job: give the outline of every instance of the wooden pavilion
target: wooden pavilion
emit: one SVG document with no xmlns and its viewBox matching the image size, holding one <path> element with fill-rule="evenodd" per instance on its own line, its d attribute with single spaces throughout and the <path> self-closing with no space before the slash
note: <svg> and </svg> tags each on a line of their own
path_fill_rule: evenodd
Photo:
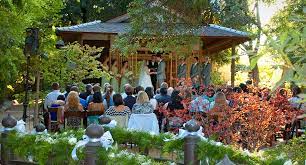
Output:
<svg viewBox="0 0 306 165">
<path fill-rule="evenodd" d="M 129 16 L 126 14 L 104 22 L 98 21 L 90 22 L 73 26 L 65 27 L 60 27 L 56 28 L 56 34 L 62 38 L 65 43 L 71 43 L 76 41 L 83 45 L 87 44 L 88 46 L 104 47 L 100 60 L 102 63 L 108 56 L 111 59 L 117 59 L 120 65 L 125 59 L 129 61 L 131 68 L 130 68 L 136 75 L 138 70 L 136 65 L 137 61 L 147 60 L 151 59 L 152 52 L 148 49 L 144 47 L 140 49 L 136 55 L 131 55 L 128 57 L 122 57 L 119 52 L 114 52 L 110 51 L 112 47 L 115 38 L 118 34 L 122 34 L 127 33 L 130 29 L 129 20 Z M 197 35 L 201 38 L 201 45 L 195 45 L 191 55 L 187 60 L 187 66 L 188 72 L 191 65 L 193 56 L 197 56 L 201 58 L 206 55 L 212 55 L 229 48 L 233 48 L 237 45 L 241 44 L 250 39 L 247 33 L 213 24 L 209 24 L 209 25 L 201 27 Z M 167 82 L 173 85 L 177 74 L 178 56 L 173 52 L 163 56 L 163 58 L 167 64 L 166 69 Z"/>
</svg>

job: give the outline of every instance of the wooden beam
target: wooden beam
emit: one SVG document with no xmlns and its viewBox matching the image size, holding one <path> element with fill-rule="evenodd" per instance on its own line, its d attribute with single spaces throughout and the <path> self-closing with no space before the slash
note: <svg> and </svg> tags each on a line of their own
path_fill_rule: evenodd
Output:
<svg viewBox="0 0 306 165">
<path fill-rule="evenodd" d="M 207 49 L 209 53 L 211 50 L 218 49 L 219 51 L 219 48 L 225 45 L 229 44 L 233 42 L 231 39 L 224 39 L 226 40 L 222 40 L 215 43 L 209 43 L 211 44 L 207 45 Z"/>
</svg>

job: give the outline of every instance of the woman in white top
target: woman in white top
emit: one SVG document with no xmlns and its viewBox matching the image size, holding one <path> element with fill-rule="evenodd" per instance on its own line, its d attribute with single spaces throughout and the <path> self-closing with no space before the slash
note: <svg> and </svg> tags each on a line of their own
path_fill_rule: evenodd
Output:
<svg viewBox="0 0 306 165">
<path fill-rule="evenodd" d="M 150 103 L 151 103 L 155 111 L 157 108 L 158 101 L 157 103 L 157 101 L 154 97 L 153 87 L 147 87 L 145 90 L 145 91 L 147 94 L 149 98 Z"/>
</svg>

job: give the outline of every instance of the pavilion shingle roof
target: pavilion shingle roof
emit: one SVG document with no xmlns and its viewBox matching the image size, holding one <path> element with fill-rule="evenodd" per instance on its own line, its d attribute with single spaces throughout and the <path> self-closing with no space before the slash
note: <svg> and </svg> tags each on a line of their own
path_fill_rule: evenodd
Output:
<svg viewBox="0 0 306 165">
<path fill-rule="evenodd" d="M 83 33 L 81 32 L 88 33 L 103 33 L 118 34 L 122 34 L 127 33 L 130 29 L 130 27 L 129 23 L 104 22 L 98 21 L 94 21 L 92 22 L 87 23 L 66 27 L 57 27 L 56 29 L 57 33 L 68 32 Z M 203 26 L 196 30 L 195 35 L 197 35 L 203 37 L 237 37 L 248 38 L 248 34 L 245 32 L 240 31 L 229 28 L 224 27 L 212 24 L 211 24 L 207 26 Z"/>
</svg>

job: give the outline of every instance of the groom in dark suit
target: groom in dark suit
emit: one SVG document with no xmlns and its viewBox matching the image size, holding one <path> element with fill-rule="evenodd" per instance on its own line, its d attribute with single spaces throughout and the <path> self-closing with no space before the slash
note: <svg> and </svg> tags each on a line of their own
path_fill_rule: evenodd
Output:
<svg viewBox="0 0 306 165">
<path fill-rule="evenodd" d="M 156 55 L 152 55 L 152 59 L 149 61 L 147 65 L 150 71 L 150 72 L 155 73 L 153 72 L 157 72 L 158 64 L 157 60 L 156 59 Z M 150 74 L 151 80 L 154 88 L 156 91 L 157 78 L 157 74 Z"/>
</svg>

